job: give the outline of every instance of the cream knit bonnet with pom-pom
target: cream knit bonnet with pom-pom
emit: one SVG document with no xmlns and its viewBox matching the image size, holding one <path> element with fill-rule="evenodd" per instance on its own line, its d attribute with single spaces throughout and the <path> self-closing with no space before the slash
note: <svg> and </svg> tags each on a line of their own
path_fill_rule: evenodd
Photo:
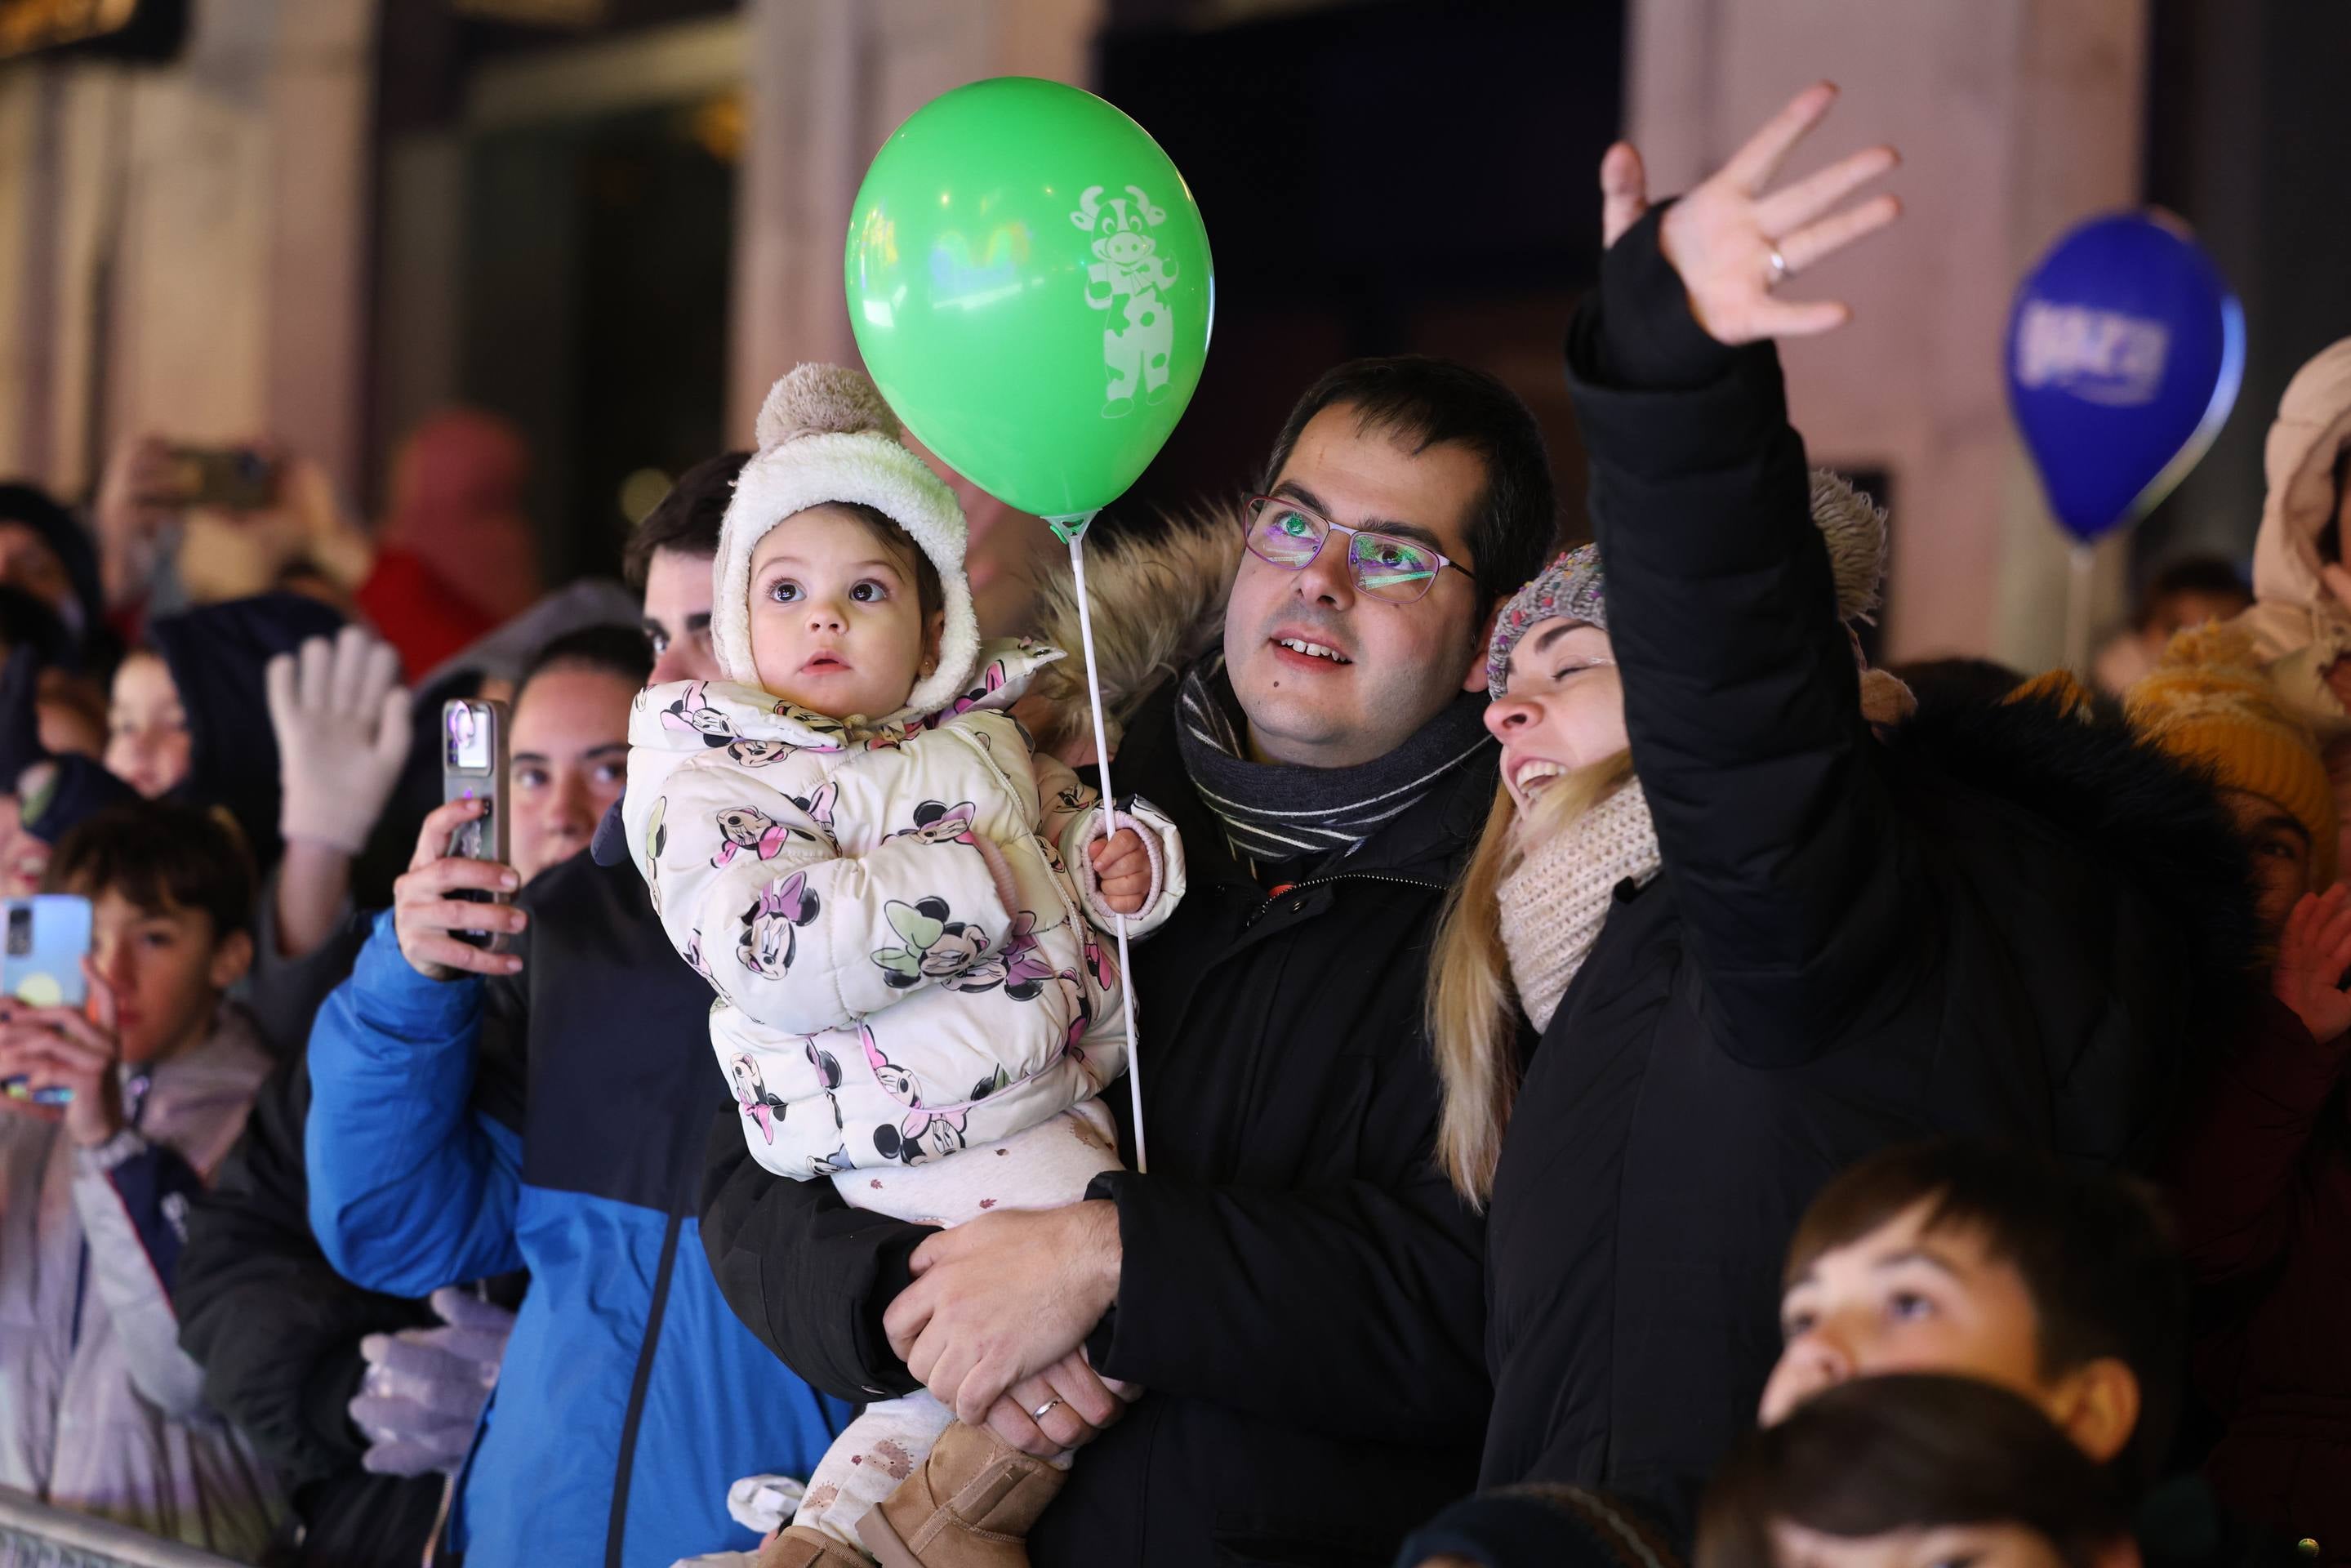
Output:
<svg viewBox="0 0 2351 1568">
<path fill-rule="evenodd" d="M 909 694 L 906 708 L 925 714 L 945 708 L 970 680 L 979 649 L 977 619 L 965 567 L 967 526 L 953 493 L 923 459 L 902 443 L 900 423 L 863 371 L 835 365 L 803 362 L 776 382 L 763 403 L 757 423 L 758 453 L 745 465 L 725 515 L 714 571 L 713 649 L 726 680 L 758 685 L 748 629 L 749 571 L 753 550 L 766 534 L 796 512 L 828 503 L 859 503 L 874 508 L 901 527 L 936 568 L 943 592 L 944 627 L 935 667 Z"/>
</svg>

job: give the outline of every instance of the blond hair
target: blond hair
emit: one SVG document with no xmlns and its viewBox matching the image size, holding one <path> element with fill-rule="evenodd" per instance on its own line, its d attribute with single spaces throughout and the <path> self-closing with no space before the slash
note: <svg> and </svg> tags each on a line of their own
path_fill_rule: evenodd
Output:
<svg viewBox="0 0 2351 1568">
<path fill-rule="evenodd" d="M 1633 779 L 1631 756 L 1625 752 L 1559 778 L 1521 818 L 1506 786 L 1499 786 L 1477 847 L 1445 903 L 1432 949 L 1426 1017 L 1443 1096 L 1437 1141 L 1437 1161 L 1461 1197 L 1481 1210 L 1490 1195 L 1497 1163 L 1523 1071 L 1519 1050 L 1523 1014 L 1500 933 L 1499 894 L 1501 885 L 1522 862 L 1530 847 L 1547 841 Z"/>
</svg>

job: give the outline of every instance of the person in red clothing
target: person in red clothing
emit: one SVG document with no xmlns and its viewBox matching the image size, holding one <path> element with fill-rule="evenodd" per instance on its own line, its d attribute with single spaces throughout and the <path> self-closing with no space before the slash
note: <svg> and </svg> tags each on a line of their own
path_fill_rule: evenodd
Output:
<svg viewBox="0 0 2351 1568">
<path fill-rule="evenodd" d="M 2225 1426 L 2205 1470 L 2223 1507 L 2250 1522 L 2303 1540 L 2304 1552 L 2326 1563 L 2351 1563 L 2351 1337 L 2343 1327 L 2351 1292 L 2351 1129 L 2340 1087 L 2351 1038 L 2351 890 L 2335 882 L 2335 820 L 2317 746 L 2283 707 L 2236 634 L 2211 628 L 2176 638 L 2159 667 L 2126 696 L 2135 724 L 2166 748 L 2204 763 L 2239 819 L 2260 891 L 2262 917 L 2277 956 L 2237 1040 L 2196 1093 L 2168 1180 L 2179 1237 L 2198 1284 L 2227 1320 L 2196 1347 L 2197 1389 Z"/>
<path fill-rule="evenodd" d="M 276 500 L 261 511 L 228 512 L 185 507 L 169 497 L 174 463 L 169 444 L 152 434 L 123 441 L 113 453 L 93 508 L 107 612 L 126 642 L 137 642 L 152 596 L 206 604 L 314 582 L 340 611 L 360 612 L 395 649 L 409 677 L 420 677 L 538 600 L 543 587 L 537 539 L 522 505 L 530 456 L 520 434 L 507 420 L 479 410 L 450 408 L 427 416 L 404 440 L 395 461 L 386 517 L 372 534 L 340 507 L 329 476 L 316 461 L 268 449 L 277 468 Z"/>
<path fill-rule="evenodd" d="M 397 650 L 411 675 L 420 675 L 536 601 L 543 591 L 537 540 L 522 504 L 530 459 L 521 435 L 508 421 L 481 411 L 452 407 L 426 417 L 405 439 L 394 465 L 389 506 L 370 570 L 354 587 L 354 601 Z"/>
</svg>

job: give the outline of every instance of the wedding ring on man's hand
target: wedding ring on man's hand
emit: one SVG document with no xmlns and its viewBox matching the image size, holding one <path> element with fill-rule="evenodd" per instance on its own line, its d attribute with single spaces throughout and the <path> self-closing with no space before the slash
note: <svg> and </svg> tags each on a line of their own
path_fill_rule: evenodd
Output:
<svg viewBox="0 0 2351 1568">
<path fill-rule="evenodd" d="M 1768 287 L 1776 288 L 1792 276 L 1792 271 L 1780 249 L 1775 246 L 1770 250 L 1768 257 L 1769 270 Z"/>
<path fill-rule="evenodd" d="M 1040 1420 L 1053 1409 L 1064 1402 L 1057 1397 L 1049 1400 L 1030 1413 L 1032 1420 Z"/>
</svg>

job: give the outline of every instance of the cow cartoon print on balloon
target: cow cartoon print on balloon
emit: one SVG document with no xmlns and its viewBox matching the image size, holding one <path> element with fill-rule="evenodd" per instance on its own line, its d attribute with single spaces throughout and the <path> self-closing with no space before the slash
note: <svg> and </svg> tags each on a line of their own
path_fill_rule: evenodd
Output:
<svg viewBox="0 0 2351 1568">
<path fill-rule="evenodd" d="M 1168 392 L 1175 324 L 1162 292 L 1177 279 L 1176 264 L 1156 254 L 1156 242 L 1146 230 L 1166 221 L 1167 211 L 1153 203 L 1140 186 L 1129 184 L 1126 196 L 1102 200 L 1103 186 L 1087 186 L 1070 218 L 1076 226 L 1095 235 L 1090 247 L 1097 259 L 1088 267 L 1086 299 L 1090 308 L 1111 313 L 1102 336 L 1108 378 L 1102 412 L 1104 418 L 1124 418 L 1139 392 L 1151 405 L 1163 402 Z"/>
</svg>

